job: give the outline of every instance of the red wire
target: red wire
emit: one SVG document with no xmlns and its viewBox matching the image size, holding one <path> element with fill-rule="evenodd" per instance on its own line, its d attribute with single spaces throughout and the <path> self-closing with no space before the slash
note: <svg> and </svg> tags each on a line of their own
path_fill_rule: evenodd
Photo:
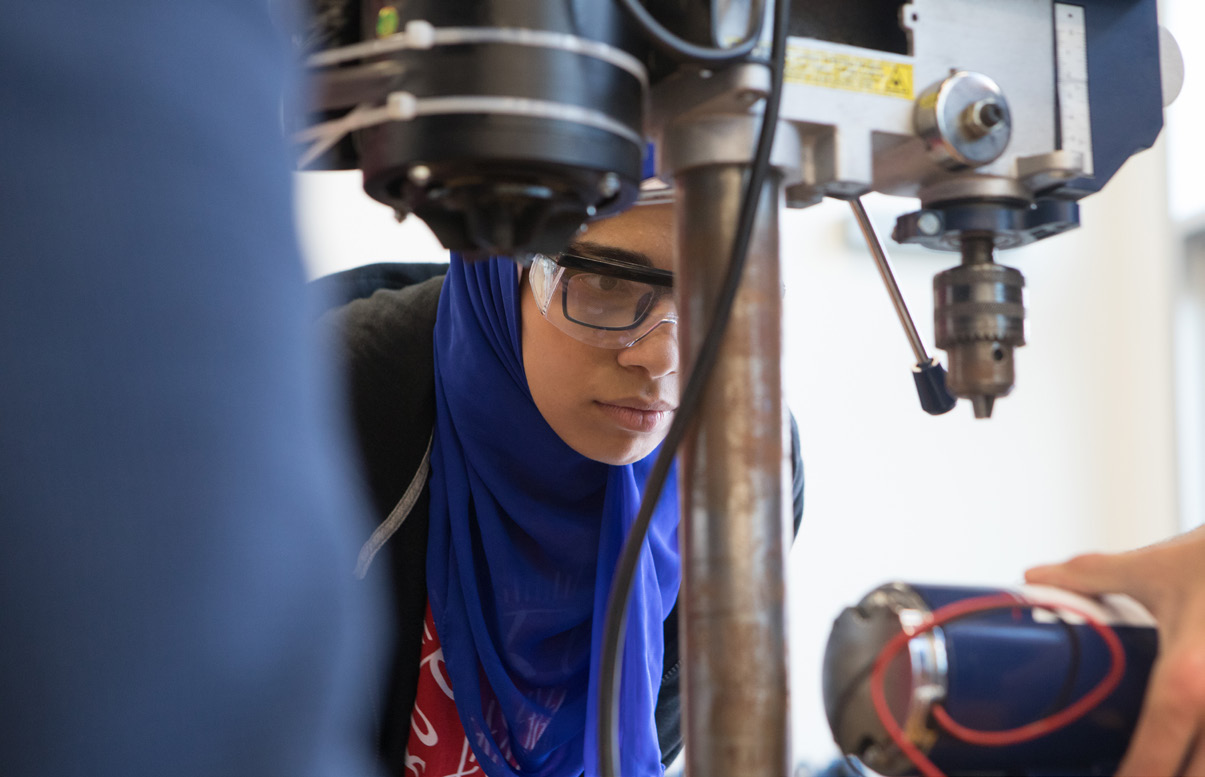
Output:
<svg viewBox="0 0 1205 777">
<path fill-rule="evenodd" d="M 927 616 L 915 630 L 901 632 L 887 642 L 872 667 L 870 686 L 872 701 L 877 715 L 893 741 L 925 777 L 944 777 L 943 773 L 906 737 L 887 705 L 885 691 L 886 667 L 911 639 L 948 622 L 977 612 L 1024 607 L 1064 611 L 1080 616 L 1102 637 L 1108 648 L 1112 659 L 1110 668 L 1101 682 L 1079 700 L 1053 715 L 1019 727 L 1002 731 L 984 731 L 968 728 L 954 721 L 940 704 L 933 705 L 933 716 L 941 728 L 962 741 L 983 746 L 1004 746 L 1027 741 L 1046 735 L 1073 722 L 1101 703 L 1120 683 L 1125 671 L 1125 655 L 1120 639 L 1114 630 L 1088 613 L 1072 606 L 1039 602 L 1015 594 L 1005 593 L 971 598 L 944 606 Z"/>
</svg>

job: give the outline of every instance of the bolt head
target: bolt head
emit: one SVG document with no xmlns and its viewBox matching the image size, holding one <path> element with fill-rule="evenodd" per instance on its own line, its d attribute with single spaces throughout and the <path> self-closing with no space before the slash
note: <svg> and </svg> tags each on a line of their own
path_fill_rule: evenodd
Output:
<svg viewBox="0 0 1205 777">
<path fill-rule="evenodd" d="M 936 213 L 929 211 L 924 211 L 918 217 L 916 223 L 917 229 L 923 234 L 929 236 L 937 235 L 940 231 L 942 226 L 942 220 Z"/>
<path fill-rule="evenodd" d="M 431 169 L 427 166 L 423 164 L 416 164 L 408 169 L 408 177 L 411 182 L 420 185 L 424 185 L 430 180 L 432 173 Z"/>
<path fill-rule="evenodd" d="M 1004 118 L 1004 112 L 997 102 L 988 102 L 983 105 L 980 110 L 979 115 L 980 122 L 987 127 L 993 127 L 1000 123 Z"/>
<path fill-rule="evenodd" d="M 613 196 L 620 191 L 621 184 L 621 180 L 618 174 L 614 172 L 607 172 L 599 182 L 598 187 L 600 193 L 605 199 Z"/>
<path fill-rule="evenodd" d="M 986 98 L 972 104 L 963 112 L 961 124 L 964 130 L 973 137 L 979 138 L 1008 127 L 1008 114 L 1005 106 L 993 98 Z"/>
</svg>

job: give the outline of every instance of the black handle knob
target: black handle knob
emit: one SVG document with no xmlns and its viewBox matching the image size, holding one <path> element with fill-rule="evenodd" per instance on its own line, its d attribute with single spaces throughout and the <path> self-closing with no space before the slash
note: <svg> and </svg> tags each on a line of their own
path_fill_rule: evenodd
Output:
<svg viewBox="0 0 1205 777">
<path fill-rule="evenodd" d="M 957 398 L 950 394 L 946 386 L 946 370 L 934 357 L 926 364 L 919 364 L 913 368 L 913 374 L 922 408 L 931 415 L 940 415 L 952 410 L 957 402 Z"/>
</svg>

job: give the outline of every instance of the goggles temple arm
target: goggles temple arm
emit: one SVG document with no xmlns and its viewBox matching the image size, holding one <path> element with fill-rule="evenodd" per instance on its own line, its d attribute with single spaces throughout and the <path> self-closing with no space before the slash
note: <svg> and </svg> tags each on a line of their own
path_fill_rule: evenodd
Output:
<svg viewBox="0 0 1205 777">
<path fill-rule="evenodd" d="M 530 284 L 540 313 L 546 315 L 554 291 L 565 272 L 565 268 L 556 263 L 552 258 L 542 254 L 536 254 L 529 271 Z"/>
</svg>

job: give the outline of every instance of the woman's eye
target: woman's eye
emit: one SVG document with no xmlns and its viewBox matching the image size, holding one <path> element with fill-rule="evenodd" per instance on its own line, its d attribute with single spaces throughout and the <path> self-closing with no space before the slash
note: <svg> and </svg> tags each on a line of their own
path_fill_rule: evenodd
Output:
<svg viewBox="0 0 1205 777">
<path fill-rule="evenodd" d="M 621 284 L 621 280 L 610 276 L 600 275 L 591 275 L 587 280 L 588 284 L 596 290 L 604 292 L 615 291 Z"/>
</svg>

